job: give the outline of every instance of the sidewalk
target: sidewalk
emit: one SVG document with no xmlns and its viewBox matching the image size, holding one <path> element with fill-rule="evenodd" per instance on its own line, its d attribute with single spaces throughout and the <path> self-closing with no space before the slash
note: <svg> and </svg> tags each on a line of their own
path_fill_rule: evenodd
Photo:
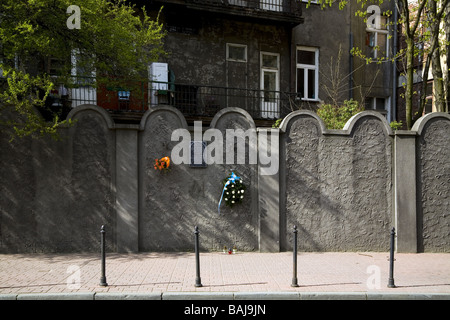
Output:
<svg viewBox="0 0 450 320">
<path fill-rule="evenodd" d="M 217 252 L 200 254 L 200 272 L 202 287 L 195 287 L 196 266 L 194 253 L 154 253 L 122 254 L 110 253 L 106 255 L 106 277 L 108 286 L 104 287 L 100 286 L 101 266 L 100 254 L 0 254 L 0 299 L 50 298 L 97 299 L 201 299 L 292 299 L 337 298 L 348 299 L 431 298 L 450 299 L 450 254 L 425 253 L 417 254 L 395 254 L 394 277 L 396 288 L 387 288 L 389 273 L 389 252 L 329 253 L 298 253 L 298 287 L 291 287 L 293 272 L 293 257 L 291 252 L 275 253 L 254 253 L 240 252 L 230 255 Z"/>
</svg>

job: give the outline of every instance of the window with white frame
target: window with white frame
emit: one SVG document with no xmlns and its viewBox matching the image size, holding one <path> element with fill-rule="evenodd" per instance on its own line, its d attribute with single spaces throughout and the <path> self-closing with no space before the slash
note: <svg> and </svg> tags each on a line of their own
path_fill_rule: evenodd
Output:
<svg viewBox="0 0 450 320">
<path fill-rule="evenodd" d="M 389 54 L 389 33 L 388 26 L 389 22 L 387 17 L 381 15 L 377 18 L 379 22 L 370 27 L 368 26 L 366 30 L 366 38 L 367 56 L 374 59 L 378 59 L 383 57 L 387 58 Z"/>
<path fill-rule="evenodd" d="M 94 79 L 97 73 L 85 63 L 84 63 L 81 55 L 79 49 L 73 49 L 71 55 L 71 64 L 72 66 L 71 71 L 71 75 L 75 81 L 78 85 L 87 86 L 91 86 L 95 82 Z"/>
<path fill-rule="evenodd" d="M 301 47 L 297 47 L 296 79 L 297 91 L 298 96 L 303 100 L 307 100 L 318 101 L 319 82 L 319 49 L 310 47 L 303 47 L 299 46 Z"/>
<path fill-rule="evenodd" d="M 227 43 L 226 50 L 226 57 L 228 61 L 245 62 L 247 62 L 247 46 L 245 45 L 237 44 Z"/>
<path fill-rule="evenodd" d="M 279 92 L 280 88 L 280 56 L 278 53 L 262 52 L 260 53 L 261 79 L 261 116 L 264 118 L 278 118 L 280 115 L 280 109 L 279 100 L 280 96 Z"/>
</svg>

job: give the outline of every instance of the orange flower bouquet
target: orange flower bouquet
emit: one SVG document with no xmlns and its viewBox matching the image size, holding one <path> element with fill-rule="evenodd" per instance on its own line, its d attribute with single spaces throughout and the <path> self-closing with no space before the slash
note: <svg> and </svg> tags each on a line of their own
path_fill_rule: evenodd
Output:
<svg viewBox="0 0 450 320">
<path fill-rule="evenodd" d="M 154 168 L 155 170 L 159 169 L 161 171 L 167 171 L 169 170 L 170 162 L 170 158 L 166 156 L 160 159 L 155 159 L 155 163 Z"/>
</svg>

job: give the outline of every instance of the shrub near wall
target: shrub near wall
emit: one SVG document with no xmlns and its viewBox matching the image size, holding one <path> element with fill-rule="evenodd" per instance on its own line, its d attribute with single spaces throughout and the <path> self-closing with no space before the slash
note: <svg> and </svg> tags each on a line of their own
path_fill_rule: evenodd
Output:
<svg viewBox="0 0 450 320">
<path fill-rule="evenodd" d="M 338 106 L 330 104 L 325 104 L 321 105 L 317 112 L 319 116 L 324 122 L 326 128 L 331 129 L 343 129 L 348 120 L 353 116 L 360 112 L 364 110 L 364 108 L 360 106 L 357 101 L 353 100 L 345 100 L 341 106 Z"/>
</svg>

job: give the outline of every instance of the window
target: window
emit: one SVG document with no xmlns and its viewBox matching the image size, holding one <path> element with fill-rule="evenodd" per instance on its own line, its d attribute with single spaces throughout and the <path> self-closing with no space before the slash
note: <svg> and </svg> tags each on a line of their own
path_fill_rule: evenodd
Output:
<svg viewBox="0 0 450 320">
<path fill-rule="evenodd" d="M 65 62 L 63 60 L 50 57 L 47 61 L 48 61 L 48 70 L 47 70 L 50 75 L 55 76 L 61 75 L 61 70 L 63 70 Z"/>
<path fill-rule="evenodd" d="M 383 57 L 388 57 L 389 46 L 388 45 L 389 34 L 388 27 L 388 17 L 380 15 L 378 18 L 380 22 L 371 26 L 366 29 L 366 38 L 367 56 L 371 58 L 376 59 Z"/>
<path fill-rule="evenodd" d="M 261 52 L 261 99 L 261 116 L 264 118 L 278 118 L 280 114 L 279 105 L 279 87 L 280 89 L 279 78 L 280 78 L 279 69 L 280 55 L 276 53 L 265 52 Z"/>
<path fill-rule="evenodd" d="M 71 75 L 74 81 L 78 86 L 70 90 L 71 99 L 73 108 L 84 103 L 97 104 L 97 92 L 95 86 L 91 86 L 95 81 L 95 77 L 96 75 L 95 70 L 89 71 L 90 68 L 87 68 L 87 66 L 80 63 L 81 58 L 78 49 L 73 49 L 71 55 L 71 62 L 72 66 Z"/>
<path fill-rule="evenodd" d="M 83 86 L 91 86 L 95 82 L 94 79 L 96 74 L 93 68 L 88 67 L 87 63 L 83 63 L 83 58 L 80 54 L 78 49 L 73 49 L 71 56 L 71 62 L 72 66 L 71 75 L 74 79 L 77 84 Z"/>
<path fill-rule="evenodd" d="M 245 45 L 227 43 L 226 52 L 226 56 L 228 61 L 247 62 L 247 46 Z"/>
<path fill-rule="evenodd" d="M 365 100 L 365 110 L 374 110 L 381 113 L 382 114 L 389 119 L 389 107 L 390 99 L 389 97 L 385 98 L 375 97 L 366 97 Z"/>
<path fill-rule="evenodd" d="M 279 12 L 283 10 L 283 0 L 260 0 L 260 4 L 261 9 L 271 11 L 277 11 Z"/>
<path fill-rule="evenodd" d="M 241 6 L 247 6 L 247 1 L 245 0 L 228 0 L 228 4 L 232 5 Z"/>
<path fill-rule="evenodd" d="M 365 109 L 368 110 L 385 110 L 386 100 L 385 98 L 369 97 L 368 96 L 365 100 Z"/>
<path fill-rule="evenodd" d="M 277 91 L 279 90 L 279 55 L 274 53 L 261 52 L 261 88 L 264 92 L 264 97 L 265 101 L 269 102 L 275 102 L 276 98 Z"/>
<path fill-rule="evenodd" d="M 297 93 L 301 98 L 303 100 L 309 100 L 318 101 L 318 91 L 319 51 L 317 48 L 303 47 L 298 47 L 297 50 Z"/>
<path fill-rule="evenodd" d="M 278 61 L 279 55 L 277 54 L 266 53 L 262 53 L 262 68 L 272 69 L 274 70 L 278 70 Z"/>
</svg>

